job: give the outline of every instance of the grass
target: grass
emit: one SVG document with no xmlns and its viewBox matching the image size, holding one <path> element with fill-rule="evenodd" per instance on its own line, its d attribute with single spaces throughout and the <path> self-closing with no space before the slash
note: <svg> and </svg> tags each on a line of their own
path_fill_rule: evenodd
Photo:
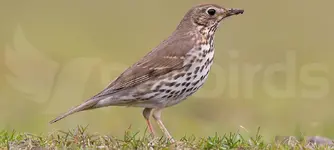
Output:
<svg viewBox="0 0 334 150">
<path fill-rule="evenodd" d="M 260 134 L 260 129 L 258 130 L 257 134 L 247 140 L 240 134 L 238 132 L 221 135 L 216 134 L 210 137 L 200 138 L 193 136 L 183 137 L 173 144 L 169 143 L 165 138 L 161 137 L 154 140 L 148 135 L 141 137 L 136 133 L 131 132 L 130 130 L 126 131 L 123 138 L 117 138 L 107 135 L 92 134 L 87 132 L 87 127 L 79 127 L 68 131 L 57 131 L 50 133 L 47 135 L 37 135 L 26 133 L 18 133 L 14 131 L 5 131 L 7 130 L 0 131 L 0 149 L 206 149 L 217 149 L 221 150 L 228 149 L 330 149 L 331 147 L 324 145 L 320 146 L 306 142 L 303 138 L 285 138 L 280 141 L 266 143 Z"/>
</svg>

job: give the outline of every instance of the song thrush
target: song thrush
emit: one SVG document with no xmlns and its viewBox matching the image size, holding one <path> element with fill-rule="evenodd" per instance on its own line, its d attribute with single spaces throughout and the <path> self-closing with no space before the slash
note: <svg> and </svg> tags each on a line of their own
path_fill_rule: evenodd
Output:
<svg viewBox="0 0 334 150">
<path fill-rule="evenodd" d="M 194 7 L 189 10 L 179 24 L 174 32 L 165 40 L 140 60 L 122 73 L 117 79 L 112 82 L 101 92 L 79 105 L 71 109 L 66 113 L 49 122 L 53 123 L 65 117 L 74 113 L 86 110 L 109 106 L 123 106 L 144 107 L 143 115 L 153 136 L 154 132 L 149 119 L 151 113 L 156 122 L 170 142 L 175 142 L 167 130 L 161 120 L 161 111 L 162 109 L 179 103 L 198 90 L 203 84 L 207 77 L 213 62 L 214 52 L 214 45 L 213 43 L 215 31 L 222 20 L 233 15 L 241 14 L 245 11 L 241 9 L 229 9 L 213 4 L 203 4 Z"/>
</svg>

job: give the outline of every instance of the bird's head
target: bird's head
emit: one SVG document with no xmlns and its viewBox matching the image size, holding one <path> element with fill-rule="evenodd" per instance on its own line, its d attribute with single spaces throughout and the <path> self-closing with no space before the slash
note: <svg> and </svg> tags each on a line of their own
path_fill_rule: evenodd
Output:
<svg viewBox="0 0 334 150">
<path fill-rule="evenodd" d="M 196 26 L 200 26 L 207 27 L 217 26 L 220 22 L 226 18 L 234 15 L 243 14 L 244 10 L 243 9 L 225 8 L 218 5 L 212 4 L 203 4 L 195 6 L 188 11 L 183 20 L 184 22 L 188 22 L 188 24 L 190 23 Z"/>
</svg>

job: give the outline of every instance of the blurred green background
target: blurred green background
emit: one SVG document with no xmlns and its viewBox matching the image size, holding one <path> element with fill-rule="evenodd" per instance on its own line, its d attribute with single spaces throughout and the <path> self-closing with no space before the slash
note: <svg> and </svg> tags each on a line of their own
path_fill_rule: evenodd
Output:
<svg viewBox="0 0 334 150">
<path fill-rule="evenodd" d="M 121 136 L 130 125 L 133 131 L 142 131 L 147 127 L 139 108 L 110 107 L 76 114 L 49 126 L 50 120 L 98 92 L 130 65 L 135 62 L 170 35 L 189 8 L 200 3 L 209 3 L 206 1 L 195 0 L 171 1 L 158 1 L 154 0 L 138 1 L 127 0 L 119 1 L 103 0 L 99 1 L 81 0 L 53 0 L 49 1 L 37 0 L 0 0 L 0 128 L 37 133 L 49 132 L 58 129 L 67 130 L 78 125 L 89 125 L 89 131 Z M 224 20 L 216 34 L 215 43 L 216 47 L 215 64 L 207 82 L 200 91 L 179 105 L 166 109 L 163 113 L 163 121 L 174 137 L 179 138 L 184 135 L 209 136 L 216 132 L 222 134 L 239 130 L 246 135 L 254 135 L 258 126 L 261 126 L 261 133 L 267 138 L 277 135 L 294 135 L 298 130 L 310 135 L 320 135 L 334 137 L 334 97 L 331 86 L 334 81 L 332 69 L 334 65 L 333 57 L 334 20 L 331 15 L 334 2 L 329 0 L 314 1 L 306 0 L 285 0 L 277 1 L 255 0 L 251 1 L 235 0 L 213 0 L 209 1 L 226 7 L 245 8 L 245 14 Z"/>
</svg>

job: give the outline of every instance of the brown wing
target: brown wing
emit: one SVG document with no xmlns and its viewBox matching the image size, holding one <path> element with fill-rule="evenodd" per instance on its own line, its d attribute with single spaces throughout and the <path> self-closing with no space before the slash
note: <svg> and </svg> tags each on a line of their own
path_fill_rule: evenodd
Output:
<svg viewBox="0 0 334 150">
<path fill-rule="evenodd" d="M 186 55 L 194 46 L 195 42 L 190 34 L 186 35 L 180 36 L 173 36 L 169 38 L 163 42 L 157 47 L 144 57 L 138 62 L 126 70 L 114 81 L 106 88 L 100 93 L 93 97 L 107 96 L 106 95 L 110 94 L 126 89 L 130 88 L 154 78 L 158 77 L 174 70 L 181 69 L 183 66 L 183 62 Z"/>
<path fill-rule="evenodd" d="M 56 122 L 74 113 L 81 111 L 90 109 L 99 102 L 102 98 L 107 97 L 111 94 L 124 90 L 131 88 L 139 84 L 154 78 L 158 77 L 174 70 L 180 69 L 185 66 L 183 66 L 183 62 L 186 55 L 193 48 L 195 44 L 190 34 L 186 36 L 171 37 L 162 43 L 155 49 L 148 54 L 137 63 L 129 68 L 124 72 L 114 81 L 106 88 L 101 92 L 79 105 L 53 120 L 49 122 L 52 123 Z"/>
</svg>

